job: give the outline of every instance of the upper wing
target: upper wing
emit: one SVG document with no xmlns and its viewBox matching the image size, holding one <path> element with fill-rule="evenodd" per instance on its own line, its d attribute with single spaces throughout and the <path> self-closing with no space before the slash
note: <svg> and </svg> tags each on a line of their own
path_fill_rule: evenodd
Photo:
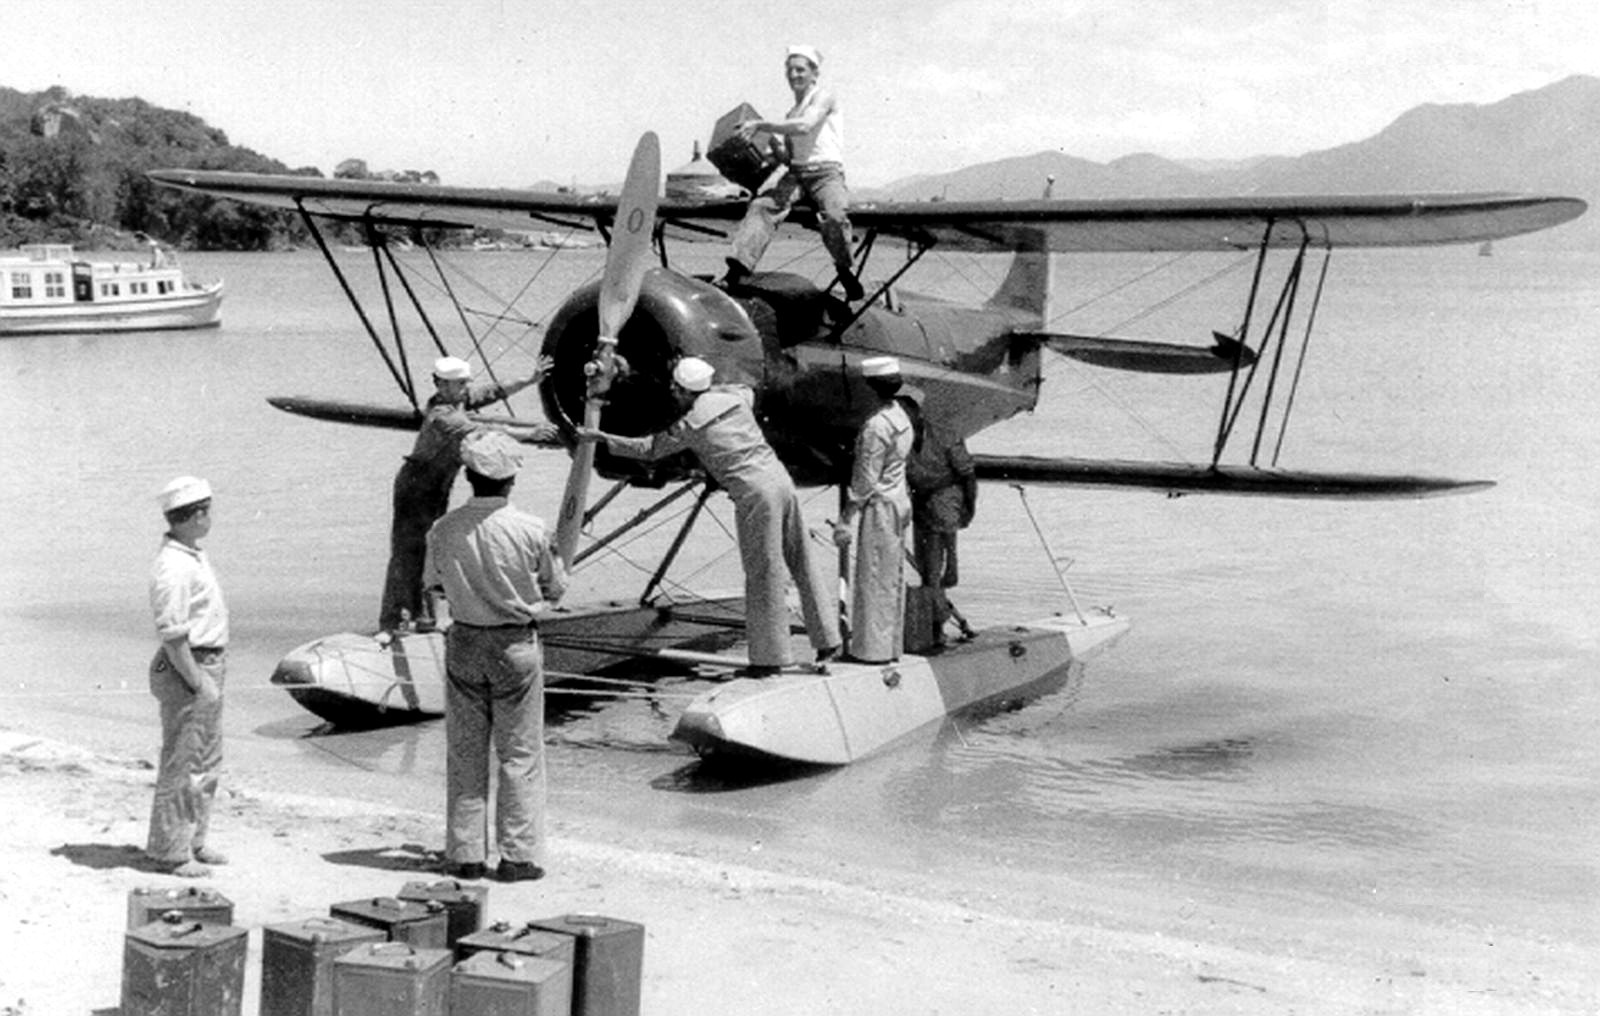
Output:
<svg viewBox="0 0 1600 1016">
<path fill-rule="evenodd" d="M 1062 200 L 942 202 L 851 207 L 852 223 L 940 246 L 971 251 L 1031 250 L 1061 252 L 1232 251 L 1257 248 L 1265 241 L 1276 247 L 1394 247 L 1481 242 L 1552 227 L 1582 215 L 1587 204 L 1574 198 L 1508 194 L 1403 194 L 1399 195 L 1309 196 L 1073 201 Z"/>
<path fill-rule="evenodd" d="M 1256 248 L 1266 241 L 1275 246 L 1388 247 L 1482 242 L 1553 227 L 1582 215 L 1587 204 L 1576 198 L 1509 194 L 1405 194 L 1385 195 L 1067 201 L 1063 200 L 868 203 L 851 205 L 850 216 L 855 226 L 942 248 L 979 252 L 1031 250 L 1060 252 L 1231 251 Z M 616 216 L 616 197 L 196 170 L 158 170 L 149 175 L 164 185 L 315 215 L 399 225 L 526 229 L 533 223 L 603 225 Z M 664 223 L 713 233 L 743 216 L 744 202 L 667 199 L 660 203 L 657 217 Z M 798 209 L 793 221 L 804 226 L 814 221 L 806 209 Z"/>
<path fill-rule="evenodd" d="M 613 195 L 583 195 L 511 189 L 444 187 L 424 184 L 195 170 L 157 170 L 148 175 L 158 183 L 245 202 L 338 219 L 371 221 L 380 224 L 451 228 L 483 227 L 525 231 L 537 222 L 589 226 L 608 223 L 616 216 L 617 198 Z M 685 210 L 692 210 L 696 219 L 738 220 L 743 214 L 744 202 L 674 202 L 663 202 L 661 207 L 677 212 L 672 218 L 685 219 Z"/>
</svg>

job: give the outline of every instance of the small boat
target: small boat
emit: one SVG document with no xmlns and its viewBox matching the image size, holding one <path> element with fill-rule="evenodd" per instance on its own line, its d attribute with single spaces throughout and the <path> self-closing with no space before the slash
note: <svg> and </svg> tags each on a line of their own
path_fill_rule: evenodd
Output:
<svg viewBox="0 0 1600 1016">
<path fill-rule="evenodd" d="M 172 252 L 153 245 L 148 260 L 91 262 L 78 257 L 69 244 L 34 244 L 22 246 L 16 254 L 0 256 L 0 336 L 202 328 L 218 326 L 224 285 L 219 281 L 204 285 L 186 280 Z"/>
</svg>

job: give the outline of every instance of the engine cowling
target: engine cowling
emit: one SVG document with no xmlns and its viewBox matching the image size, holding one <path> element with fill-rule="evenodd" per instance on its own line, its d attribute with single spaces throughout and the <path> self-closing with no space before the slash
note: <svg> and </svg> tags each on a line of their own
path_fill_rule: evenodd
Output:
<svg viewBox="0 0 1600 1016">
<path fill-rule="evenodd" d="M 679 357 L 693 355 L 715 365 L 719 383 L 744 383 L 760 391 L 766 374 L 761 336 L 743 307 L 726 293 L 704 281 L 656 267 L 645 273 L 634 311 L 619 333 L 616 354 L 627 364 L 610 386 L 601 414 L 600 429 L 629 436 L 653 433 L 670 425 L 678 417 L 670 380 L 671 367 Z M 576 290 L 553 316 L 540 351 L 553 359 L 553 367 L 540 389 L 544 410 L 569 444 L 573 442 L 575 421 L 582 420 L 587 388 L 586 368 L 594 356 L 598 331 L 599 281 Z M 684 477 L 694 466 L 686 455 L 650 464 L 609 454 L 603 445 L 596 452 L 596 471 L 608 478 L 629 478 L 645 484 L 659 484 Z"/>
</svg>

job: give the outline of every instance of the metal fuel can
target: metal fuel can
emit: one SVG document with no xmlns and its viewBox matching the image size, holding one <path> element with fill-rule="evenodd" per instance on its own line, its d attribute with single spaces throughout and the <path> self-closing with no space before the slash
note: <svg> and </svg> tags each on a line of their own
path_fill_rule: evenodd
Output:
<svg viewBox="0 0 1600 1016">
<path fill-rule="evenodd" d="M 214 889 L 192 886 L 181 887 L 147 886 L 130 889 L 127 905 L 127 928 L 131 930 L 158 920 L 166 913 L 177 912 L 185 918 L 208 923 L 228 925 L 233 923 L 234 904 Z"/>
<path fill-rule="evenodd" d="M 334 1016 L 446 1016 L 452 954 L 446 949 L 421 948 L 405 942 L 364 943 L 334 959 Z"/>
<path fill-rule="evenodd" d="M 589 914 L 570 914 L 528 922 L 528 927 L 570 936 L 574 945 L 572 1016 L 638 1016 L 640 1011 L 644 938 L 644 925 L 605 916 Z"/>
<path fill-rule="evenodd" d="M 237 1016 L 241 1012 L 248 929 L 186 918 L 174 911 L 157 920 L 125 932 L 124 944 L 120 1016 Z"/>
<path fill-rule="evenodd" d="M 506 951 L 480 951 L 458 963 L 450 973 L 449 1004 L 451 1016 L 568 1016 L 573 1012 L 571 968 L 568 963 Z"/>
<path fill-rule="evenodd" d="M 457 961 L 463 960 L 478 952 L 495 952 L 506 951 L 566 963 L 570 969 L 575 963 L 575 940 L 571 935 L 542 930 L 529 924 L 514 924 L 508 921 L 496 921 L 488 927 L 457 940 L 455 950 Z"/>
<path fill-rule="evenodd" d="M 453 947 L 460 938 L 480 930 L 483 925 L 483 916 L 487 908 L 488 887 L 462 884 L 452 878 L 432 882 L 414 881 L 405 883 L 398 895 L 401 900 L 423 902 L 435 901 L 444 905 L 447 913 L 447 946 Z"/>
<path fill-rule="evenodd" d="M 384 930 L 329 917 L 319 917 L 265 926 L 262 933 L 262 970 L 259 1012 L 262 1016 L 333 1016 L 333 960 L 360 945 L 388 941 Z"/>
<path fill-rule="evenodd" d="M 448 947 L 448 913 L 443 903 L 402 900 L 392 897 L 374 897 L 332 904 L 329 916 L 383 930 L 390 941 L 404 942 L 423 949 L 443 949 Z"/>
</svg>

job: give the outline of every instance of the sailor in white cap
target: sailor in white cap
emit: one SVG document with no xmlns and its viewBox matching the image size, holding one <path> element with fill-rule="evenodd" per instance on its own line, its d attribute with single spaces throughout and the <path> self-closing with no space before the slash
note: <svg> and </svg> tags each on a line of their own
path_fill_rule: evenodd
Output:
<svg viewBox="0 0 1600 1016">
<path fill-rule="evenodd" d="M 944 643 L 943 625 L 954 619 L 964 639 L 975 638 L 975 632 L 944 591 L 958 585 L 958 533 L 974 520 L 978 491 L 974 463 L 963 439 L 954 436 L 929 411 L 926 394 L 919 388 L 905 384 L 897 397 L 912 418 L 915 438 L 906 471 L 912 506 L 912 560 L 921 580 L 921 593 L 931 605 L 932 630 L 928 634 L 936 646 Z"/>
<path fill-rule="evenodd" d="M 851 225 L 848 216 L 849 194 L 845 180 L 843 114 L 836 96 L 818 82 L 822 55 L 813 45 L 791 45 L 785 55 L 785 74 L 795 102 L 784 118 L 777 120 L 750 120 L 739 125 L 739 133 L 748 140 L 757 132 L 769 132 L 780 145 L 786 142 L 787 171 L 774 174 L 755 195 L 733 237 L 726 284 L 736 287 L 758 264 L 776 231 L 802 196 L 817 209 L 819 232 L 832 258 L 847 301 L 860 301 L 865 293 L 854 272 Z"/>
<path fill-rule="evenodd" d="M 390 554 L 378 622 L 380 630 L 388 631 L 403 627 L 409 621 L 427 629 L 433 621 L 422 587 L 424 540 L 429 527 L 445 512 L 460 463 L 458 449 L 461 438 L 476 427 L 466 412 L 508 397 L 540 381 L 550 368 L 551 360 L 541 355 L 528 377 L 507 382 L 473 381 L 471 365 L 456 356 L 443 356 L 434 361 L 433 377 L 436 389 L 423 411 L 419 432 L 411 451 L 405 458 L 394 480 Z"/>
<path fill-rule="evenodd" d="M 208 845 L 209 826 L 222 760 L 222 695 L 229 628 L 228 612 L 217 577 L 199 543 L 211 532 L 212 489 L 205 479 L 182 475 L 169 483 L 157 494 L 157 503 L 166 520 L 167 532 L 153 564 L 148 594 L 160 645 L 149 666 L 149 687 L 160 706 L 162 739 L 146 848 L 147 856 L 165 872 L 188 878 L 207 877 L 212 865 L 227 863 L 225 857 Z"/>
<path fill-rule="evenodd" d="M 860 370 L 876 406 L 860 427 L 855 441 L 851 479 L 834 537 L 840 547 L 856 544 L 852 571 L 849 656 L 862 662 L 881 663 L 899 659 L 903 646 L 905 534 L 912 514 L 905 466 L 914 442 L 914 429 L 906 410 L 895 398 L 902 384 L 899 360 L 892 356 L 872 356 L 861 361 Z"/>
<path fill-rule="evenodd" d="M 542 650 L 536 623 L 539 615 L 562 596 L 568 578 L 543 521 L 510 505 L 508 498 L 522 461 L 522 446 L 503 432 L 483 428 L 463 438 L 459 451 L 473 495 L 467 502 L 441 517 L 427 534 L 426 581 L 447 599 L 452 622 L 446 634 L 447 858 L 450 874 L 461 879 L 485 878 L 491 845 L 499 854 L 497 877 L 509 882 L 539 879 L 544 875 L 546 784 L 543 738 L 544 686 Z M 490 757 L 497 761 L 498 789 L 493 808 L 493 843 L 489 834 Z"/>
<path fill-rule="evenodd" d="M 837 610 L 826 593 L 826 580 L 810 547 L 798 495 L 791 476 L 767 441 L 753 412 L 754 393 L 748 386 L 735 384 L 713 386 L 714 367 L 703 359 L 685 356 L 673 367 L 673 389 L 683 415 L 668 428 L 650 436 L 626 437 L 580 427 L 580 437 L 605 440 L 612 453 L 652 461 L 690 449 L 714 482 L 727 492 L 734 505 L 737 537 L 743 567 L 749 664 L 742 676 L 771 676 L 792 662 L 786 594 L 789 576 L 797 585 L 805 627 L 819 663 L 838 655 L 841 641 Z"/>
</svg>

